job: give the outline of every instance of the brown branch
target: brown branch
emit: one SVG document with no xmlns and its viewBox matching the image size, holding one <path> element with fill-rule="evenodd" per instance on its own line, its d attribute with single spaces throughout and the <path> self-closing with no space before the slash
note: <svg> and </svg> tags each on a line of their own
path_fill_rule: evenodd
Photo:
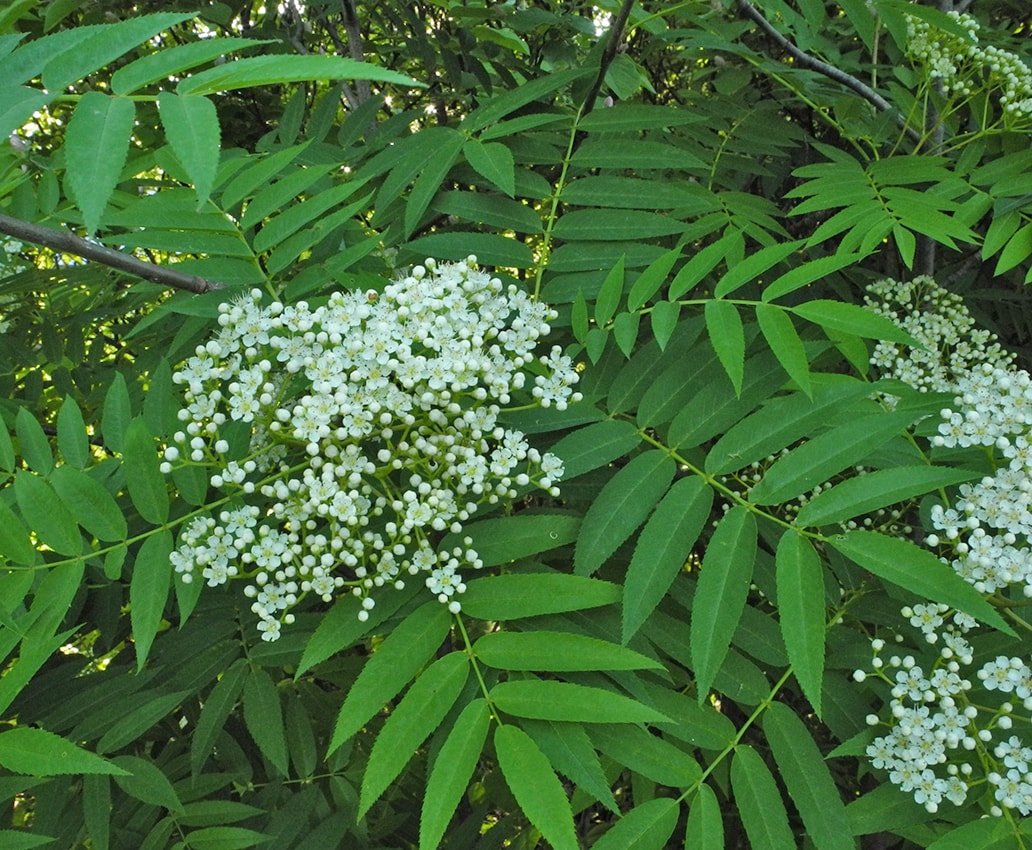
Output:
<svg viewBox="0 0 1032 850">
<path fill-rule="evenodd" d="M 815 71 L 845 86 L 858 94 L 881 111 L 889 112 L 910 140 L 919 145 L 922 139 L 920 132 L 908 125 L 905 117 L 887 100 L 860 80 L 845 72 L 803 51 L 771 25 L 763 15 L 747 0 L 737 0 L 738 7 L 743 14 L 754 22 L 801 66 Z"/>
<path fill-rule="evenodd" d="M 623 0 L 620 8 L 613 19 L 607 32 L 607 41 L 601 59 L 599 72 L 584 100 L 581 116 L 582 118 L 593 110 L 595 101 L 601 89 L 607 72 L 615 57 L 620 44 L 623 39 L 628 18 L 635 0 Z"/>
<path fill-rule="evenodd" d="M 360 62 L 364 61 L 364 54 L 361 29 L 354 0 L 341 0 L 345 30 L 347 34 L 347 45 L 351 58 Z M 360 105 L 370 99 L 371 95 L 370 80 L 356 80 L 358 105 Z"/>
<path fill-rule="evenodd" d="M 200 294 L 224 288 L 224 284 L 204 278 L 176 271 L 170 267 L 149 263 L 127 254 L 83 239 L 69 232 L 33 224 L 0 214 L 0 232 L 17 239 L 90 260 L 155 283 Z"/>
</svg>

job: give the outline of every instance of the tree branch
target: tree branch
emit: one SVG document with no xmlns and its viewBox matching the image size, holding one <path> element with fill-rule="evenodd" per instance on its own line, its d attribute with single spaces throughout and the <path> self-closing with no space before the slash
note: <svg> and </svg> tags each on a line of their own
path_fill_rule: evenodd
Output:
<svg viewBox="0 0 1032 850">
<path fill-rule="evenodd" d="M 620 43 L 623 39 L 628 18 L 635 0 L 623 0 L 620 8 L 612 20 L 607 33 L 608 38 L 601 59 L 599 73 L 585 98 L 581 118 L 593 110 L 595 101 L 601 89 L 607 72 L 615 57 Z"/>
<path fill-rule="evenodd" d="M 28 242 L 93 261 L 158 284 L 200 294 L 224 288 L 224 284 L 204 278 L 176 271 L 168 267 L 146 262 L 124 253 L 83 239 L 69 232 L 33 224 L 0 214 L 0 233 Z"/>
<path fill-rule="evenodd" d="M 801 50 L 771 25 L 761 13 L 747 0 L 737 0 L 738 7 L 742 13 L 753 21 L 773 40 L 803 67 L 813 70 L 851 89 L 880 110 L 891 113 L 908 138 L 916 144 L 921 142 L 922 136 L 918 131 L 908 125 L 904 116 L 887 100 L 871 88 L 855 77 Z"/>
<path fill-rule="evenodd" d="M 354 0 L 341 0 L 345 30 L 347 34 L 347 44 L 351 59 L 358 61 L 364 61 L 364 54 L 361 29 Z M 356 85 L 359 105 L 370 99 L 371 95 L 370 81 L 366 80 L 357 80 Z"/>
</svg>

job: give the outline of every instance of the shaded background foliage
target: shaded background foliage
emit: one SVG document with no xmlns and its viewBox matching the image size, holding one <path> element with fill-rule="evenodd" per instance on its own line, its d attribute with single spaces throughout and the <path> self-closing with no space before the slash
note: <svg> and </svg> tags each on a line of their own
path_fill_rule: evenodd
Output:
<svg viewBox="0 0 1032 850">
<path fill-rule="evenodd" d="M 929 815 L 853 758 L 820 759 L 861 731 L 879 696 L 847 675 L 869 660 L 869 637 L 900 624 L 899 605 L 920 589 L 880 581 L 818 535 L 816 578 L 785 619 L 774 566 L 791 492 L 743 507 L 747 465 L 874 409 L 860 380 L 838 397 L 834 377 L 866 367 L 865 328 L 807 315 L 801 305 L 824 298 L 859 304 L 865 283 L 926 271 L 966 298 L 984 324 L 1025 356 L 1032 328 L 1026 293 L 1032 242 L 1027 129 L 980 133 L 965 112 L 946 115 L 940 136 L 911 120 L 916 146 L 891 113 L 801 61 L 733 3 L 426 2 L 259 4 L 78 3 L 12 3 L 0 15 L 0 33 L 31 41 L 156 13 L 196 12 L 75 76 L 40 114 L 0 110 L 14 141 L 0 151 L 3 212 L 26 222 L 67 230 L 225 286 L 207 295 L 172 291 L 42 247 L 11 248 L 0 290 L 8 331 L 0 337 L 4 481 L 42 481 L 68 510 L 46 517 L 13 484 L 0 491 L 2 713 L 8 723 L 48 730 L 108 760 L 65 769 L 3 761 L 4 839 L 12 847 L 434 847 L 460 847 L 611 846 L 699 846 L 817 846 L 927 846 L 973 820 L 974 809 Z M 425 257 L 460 259 L 471 253 L 560 309 L 556 338 L 581 353 L 585 401 L 566 412 L 517 412 L 510 421 L 567 459 L 561 499 L 523 502 L 473 536 L 503 574 L 541 587 L 521 611 L 506 582 L 472 581 L 461 629 L 429 612 L 414 590 L 385 597 L 368 623 L 357 622 L 353 604 L 309 602 L 277 643 L 255 642 L 252 615 L 232 588 L 194 592 L 170 581 L 166 555 L 179 525 L 209 498 L 205 474 L 177 473 L 174 493 L 154 498 L 157 446 L 176 426 L 172 368 L 209 334 L 219 301 L 256 285 L 287 300 L 323 298 L 338 287 L 380 288 L 385 277 Z M 551 641 L 608 640 L 610 658 L 561 671 L 532 643 L 525 663 L 472 649 L 507 730 L 473 753 L 455 752 L 467 728 L 487 731 L 480 684 L 470 675 L 426 743 L 370 806 L 361 801 L 371 753 L 408 680 L 363 698 L 377 704 L 343 742 L 333 735 L 367 665 L 426 661 L 469 646 L 489 632 Z M 766 2 L 761 12 L 790 43 L 878 91 L 905 114 L 919 87 L 903 56 L 903 4 Z M 154 100 L 182 77 L 250 56 L 363 58 L 426 85 L 325 78 L 283 82 L 207 92 L 217 115 L 189 142 L 172 138 Z M 107 153 L 69 126 L 87 93 L 119 94 L 117 73 L 141 58 L 214 37 L 261 41 L 139 86 L 125 162 L 107 184 L 87 178 Z M 559 682 L 636 700 L 640 713 L 600 718 L 582 708 L 544 717 L 497 687 L 521 683 L 544 705 Z M 826 408 L 771 445 L 732 429 L 770 401 L 812 395 Z M 985 2 L 974 11 L 999 44 L 1027 56 L 1031 21 L 1026 3 Z M 694 605 L 713 550 L 741 571 L 749 599 L 706 598 L 713 646 Z M 458 812 L 420 813 L 440 752 L 470 767 L 441 793 Z M 877 469 L 915 461 L 902 436 L 860 461 Z M 1025 825 L 1002 820 L 979 846 L 1020 846 Z M 571 802 L 528 799 L 519 787 L 554 787 L 555 769 Z M 421 617 L 432 621 L 420 641 L 390 644 L 390 634 Z M 774 288 L 783 334 L 753 320 Z M 816 626 L 827 646 L 801 650 L 796 628 Z M 622 643 L 640 655 L 625 670 L 610 667 Z M 546 764 L 518 763 L 517 753 L 541 751 Z M 22 82 L 42 90 L 42 66 Z M 916 502 L 899 508 L 917 526 Z"/>
</svg>

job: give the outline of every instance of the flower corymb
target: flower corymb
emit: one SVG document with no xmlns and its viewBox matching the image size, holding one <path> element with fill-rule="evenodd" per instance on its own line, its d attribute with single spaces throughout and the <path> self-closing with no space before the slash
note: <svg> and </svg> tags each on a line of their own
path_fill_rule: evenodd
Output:
<svg viewBox="0 0 1032 850">
<path fill-rule="evenodd" d="M 544 357 L 534 353 L 556 313 L 518 289 L 486 274 L 469 261 L 437 265 L 431 259 L 378 292 L 337 292 L 323 305 L 262 303 L 259 290 L 220 308 L 220 332 L 177 370 L 173 379 L 184 387 L 183 426 L 165 452 L 164 472 L 179 464 L 201 464 L 210 469 L 210 485 L 226 494 L 218 516 L 197 515 L 183 529 L 172 559 L 183 580 L 218 584 L 241 577 L 264 639 L 273 641 L 293 618 L 290 609 L 306 594 L 328 600 L 349 591 L 361 599 L 363 620 L 375 605 L 374 590 L 388 584 L 401 588 L 407 576 L 419 576 L 430 591 L 457 613 L 465 587 L 460 570 L 483 566 L 468 537 L 462 545 L 438 548 L 443 533 L 459 533 L 480 505 L 513 498 L 530 484 L 555 496 L 563 461 L 530 446 L 522 433 L 499 424 L 501 409 L 523 397 L 530 404 L 561 409 L 580 398 L 574 364 L 556 346 Z"/>
</svg>

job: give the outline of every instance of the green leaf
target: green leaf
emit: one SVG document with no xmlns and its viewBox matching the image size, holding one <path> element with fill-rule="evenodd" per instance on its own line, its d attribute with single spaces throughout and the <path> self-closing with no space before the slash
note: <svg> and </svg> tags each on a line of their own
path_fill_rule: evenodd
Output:
<svg viewBox="0 0 1032 850">
<path fill-rule="evenodd" d="M 608 324 L 615 312 L 623 296 L 625 274 L 624 267 L 624 258 L 621 257 L 606 276 L 596 298 L 594 310 L 595 322 L 600 328 Z"/>
<path fill-rule="evenodd" d="M 914 265 L 914 259 L 916 248 L 916 240 L 914 234 L 909 230 L 897 223 L 892 226 L 892 233 L 900 258 L 907 269 L 913 269 Z"/>
<path fill-rule="evenodd" d="M 185 826 L 198 827 L 204 827 L 230 823 L 262 815 L 265 811 L 254 806 L 223 799 L 212 799 L 191 802 L 184 805 L 184 814 L 178 818 L 178 823 Z"/>
<path fill-rule="evenodd" d="M 800 527 L 824 526 L 868 513 L 882 507 L 907 501 L 916 496 L 978 478 L 982 474 L 970 470 L 952 469 L 927 466 L 901 466 L 872 472 L 846 480 L 819 494 L 802 507 L 794 523 Z"/>
<path fill-rule="evenodd" d="M 935 819 L 935 815 L 926 811 L 924 807 L 914 802 L 912 795 L 905 793 L 890 783 L 884 783 L 850 803 L 846 809 L 853 835 L 862 835 L 891 830 L 896 830 Z"/>
<path fill-rule="evenodd" d="M 590 241 L 621 242 L 631 240 L 641 240 L 664 236 L 678 235 L 684 232 L 687 225 L 670 216 L 652 212 L 597 209 L 567 211 L 558 221 L 553 229 L 553 235 L 556 239 L 569 242 Z M 648 142 L 637 142 L 635 148 Z"/>
<path fill-rule="evenodd" d="M 328 751 L 331 753 L 358 731 L 387 702 L 397 695 L 413 678 L 438 649 L 450 629 L 452 617 L 447 608 L 435 599 L 427 603 L 406 617 L 384 640 L 364 665 L 340 709 Z"/>
<path fill-rule="evenodd" d="M 575 834 L 570 806 L 562 786 L 545 756 L 529 735 L 514 725 L 507 724 L 496 727 L 494 742 L 500 768 L 518 804 L 530 821 L 556 850 L 578 850 L 579 845 Z"/>
<path fill-rule="evenodd" d="M 162 125 L 173 152 L 186 171 L 196 191 L 198 208 L 210 197 L 219 163 L 221 135 L 219 121 L 215 106 L 209 98 L 193 95 L 179 95 L 164 90 L 158 96 L 157 102 Z"/>
<path fill-rule="evenodd" d="M 797 240 L 788 242 L 775 242 L 747 256 L 743 261 L 732 266 L 722 277 L 714 289 L 714 297 L 720 300 L 747 283 L 754 280 L 766 271 L 784 260 L 803 245 L 806 240 Z"/>
<path fill-rule="evenodd" d="M 314 80 L 366 80 L 393 83 L 409 87 L 425 88 L 426 84 L 396 72 L 352 59 L 339 56 L 274 54 L 233 60 L 190 76 L 180 82 L 177 87 L 178 94 L 206 95 L 238 89 Z"/>
<path fill-rule="evenodd" d="M 124 540 L 127 535 L 127 526 L 125 518 L 115 499 L 105 487 L 87 474 L 71 466 L 63 465 L 55 468 L 51 474 L 50 481 L 62 501 L 70 510 L 79 525 L 99 539 L 106 541 Z"/>
<path fill-rule="evenodd" d="M 187 835 L 187 846 L 194 850 L 244 850 L 273 840 L 274 836 L 242 827 L 220 826 L 215 826 L 192 831 Z"/>
<path fill-rule="evenodd" d="M 775 848 L 787 850 L 798 847 L 790 829 L 780 792 L 763 759 L 750 746 L 738 746 L 735 751 L 730 773 L 737 811 L 740 815 L 752 849 Z"/>
<path fill-rule="evenodd" d="M 886 535 L 872 531 L 857 530 L 828 537 L 826 542 L 842 554 L 876 575 L 928 600 L 946 604 L 1010 635 L 1015 634 L 997 611 L 977 590 L 931 552 L 906 539 Z"/>
<path fill-rule="evenodd" d="M 721 475 L 741 469 L 782 449 L 826 422 L 833 412 L 840 411 L 852 401 L 871 394 L 871 384 L 843 376 L 834 376 L 835 380 L 820 384 L 814 383 L 814 395 L 811 399 L 801 392 L 775 399 L 756 412 L 732 425 L 709 451 L 705 463 L 706 473 Z"/>
<path fill-rule="evenodd" d="M 601 751 L 634 773 L 666 786 L 683 789 L 688 788 L 702 779 L 702 768 L 688 753 L 666 740 L 653 734 L 643 727 L 608 724 L 594 724 L 589 729 L 589 734 Z"/>
<path fill-rule="evenodd" d="M 436 148 L 434 157 L 428 162 L 414 182 L 405 206 L 403 218 L 404 235 L 406 239 L 417 229 L 424 214 L 435 196 L 439 191 L 446 176 L 458 157 L 463 145 L 463 137 L 457 132 L 446 137 Z"/>
<path fill-rule="evenodd" d="M 245 678 L 249 670 L 248 662 L 241 657 L 225 671 L 205 699 L 190 744 L 190 754 L 191 772 L 196 775 L 200 772 L 211 753 L 213 745 L 243 690 Z"/>
<path fill-rule="evenodd" d="M 495 142 L 482 142 L 475 139 L 468 139 L 462 147 L 463 155 L 474 170 L 511 198 L 515 196 L 515 167 L 512 153 L 506 145 Z"/>
<path fill-rule="evenodd" d="M 567 435 L 552 447 L 551 452 L 563 460 L 565 473 L 562 481 L 570 481 L 585 473 L 603 466 L 629 453 L 641 443 L 641 438 L 633 424 L 625 420 L 614 420 L 610 419 L 587 425 Z"/>
<path fill-rule="evenodd" d="M 685 564 L 710 514 L 714 493 L 701 477 L 693 476 L 676 481 L 656 508 L 640 535 L 624 583 L 622 613 L 622 641 L 626 644 L 656 608 Z"/>
<path fill-rule="evenodd" d="M 36 832 L 28 832 L 0 829 L 0 845 L 7 850 L 29 850 L 51 844 L 59 839 Z M 100 850 L 102 846 L 98 843 L 96 847 Z"/>
<path fill-rule="evenodd" d="M 86 427 L 80 410 L 74 399 L 70 396 L 66 396 L 59 410 L 56 422 L 58 447 L 66 464 L 81 469 L 86 467 L 90 458 L 90 452 Z"/>
<path fill-rule="evenodd" d="M 16 457 L 13 444 L 6 423 L 0 418 L 0 469 L 7 471 L 13 471 L 15 467 L 15 463 Z"/>
<path fill-rule="evenodd" d="M 111 77 L 111 89 L 115 94 L 127 95 L 154 82 L 162 81 L 173 75 L 180 75 L 184 71 L 246 48 L 275 42 L 267 39 L 225 38 L 209 38 L 165 48 L 137 59 L 118 69 Z"/>
<path fill-rule="evenodd" d="M 661 288 L 666 281 L 673 266 L 682 254 L 682 248 L 675 248 L 662 255 L 645 269 L 634 282 L 628 295 L 627 302 L 628 309 L 632 311 L 637 310 L 654 296 Z"/>
<path fill-rule="evenodd" d="M 183 806 L 177 794 L 165 773 L 151 760 L 129 755 L 123 755 L 111 759 L 123 771 L 115 775 L 115 781 L 125 793 L 137 800 L 166 808 L 174 812 L 183 812 Z"/>
<path fill-rule="evenodd" d="M 413 582 L 407 589 L 387 595 L 374 608 L 365 621 L 359 619 L 359 612 L 364 610 L 360 599 L 349 594 L 338 598 L 331 609 L 320 617 L 319 623 L 307 644 L 295 674 L 295 679 L 299 678 L 308 670 L 358 641 L 362 636 L 371 632 L 379 624 L 392 616 L 420 590 Z"/>
<path fill-rule="evenodd" d="M 616 603 L 620 598 L 620 589 L 618 585 L 586 577 L 556 573 L 535 573 L 531 574 L 504 574 L 479 578 L 469 582 L 461 600 L 464 614 L 481 619 L 503 621 L 541 615 L 589 609 Z"/>
<path fill-rule="evenodd" d="M 956 827 L 927 846 L 927 850 L 1003 850 L 1014 845 L 1014 828 L 1003 818 L 988 817 L 974 820 Z M 1021 832 L 1027 836 L 1027 830 L 1022 827 Z"/>
<path fill-rule="evenodd" d="M 641 803 L 622 816 L 618 822 L 592 845 L 593 850 L 663 850 L 677 825 L 679 806 L 678 801 L 667 798 L 659 798 Z"/>
<path fill-rule="evenodd" d="M 855 843 L 851 835 L 850 826 L 839 791 L 823 757 L 806 726 L 790 707 L 781 702 L 772 702 L 764 716 L 763 727 L 781 777 L 806 827 L 806 833 L 819 850 L 853 850 Z"/>
<path fill-rule="evenodd" d="M 585 730 L 584 726 L 580 724 L 523 719 L 520 725 L 535 741 L 548 758 L 553 768 L 566 776 L 583 791 L 589 794 L 613 812 L 618 813 L 619 809 L 594 747 Z"/>
<path fill-rule="evenodd" d="M 763 288 L 762 301 L 769 302 L 797 290 L 815 281 L 826 277 L 843 268 L 857 265 L 864 258 L 863 254 L 854 253 L 836 254 L 809 261 L 795 267 L 781 275 Z"/>
<path fill-rule="evenodd" d="M 641 314 L 636 312 L 630 313 L 624 312 L 617 315 L 614 321 L 613 334 L 619 348 L 628 359 L 633 352 L 637 340 Z"/>
<path fill-rule="evenodd" d="M 636 134 L 645 129 L 658 129 L 685 125 L 700 122 L 700 116 L 692 114 L 687 110 L 649 104 L 641 104 L 621 101 L 606 109 L 597 109 L 584 117 L 578 124 L 578 129 L 587 132 L 631 132 Z"/>
<path fill-rule="evenodd" d="M 1001 252 L 994 270 L 994 276 L 1001 276 L 1032 255 L 1032 224 L 1020 228 L 1007 242 Z"/>
<path fill-rule="evenodd" d="M 305 779 L 313 777 L 319 760 L 313 722 L 309 715 L 300 692 L 295 691 L 288 695 L 285 719 L 285 729 L 289 754 L 297 775 Z"/>
<path fill-rule="evenodd" d="M 600 688 L 552 680 L 527 680 L 503 681 L 492 688 L 490 694 L 492 701 L 500 711 L 517 716 L 543 720 L 601 723 L 629 723 L 670 721 L 667 717 L 634 699 Z"/>
<path fill-rule="evenodd" d="M 262 667 L 253 667 L 245 680 L 243 690 L 243 710 L 244 720 L 248 730 L 261 752 L 272 764 L 282 777 L 289 773 L 288 757 L 282 707 L 276 686 L 269 674 Z"/>
<path fill-rule="evenodd" d="M 193 18 L 195 13 L 183 13 L 161 13 L 131 18 L 108 25 L 85 27 L 89 32 L 80 35 L 71 46 L 56 50 L 52 46 L 47 52 L 42 77 L 43 88 L 55 93 L 119 58 L 159 32 Z M 49 37 L 50 43 L 55 45 L 61 42 L 54 37 L 63 33 L 56 33 Z M 39 39 L 45 45 L 49 39 Z"/>
<path fill-rule="evenodd" d="M 804 693 L 819 717 L 822 712 L 822 688 L 825 659 L 825 609 L 823 595 L 824 581 L 819 557 L 812 545 L 804 536 L 791 530 L 786 530 L 779 541 L 775 557 L 777 595 L 781 633 L 796 677 Z"/>
<path fill-rule="evenodd" d="M 474 655 L 486 665 L 503 670 L 552 671 L 573 671 L 663 669 L 659 662 L 617 644 L 580 634 L 539 630 L 528 632 L 512 632 L 502 631 L 490 632 L 478 639 L 474 645 Z"/>
<path fill-rule="evenodd" d="M 651 329 L 660 350 L 664 351 L 677 325 L 681 308 L 679 302 L 660 301 L 653 306 L 651 312 Z"/>
<path fill-rule="evenodd" d="M 29 536 L 29 531 L 4 500 L 0 498 L 0 554 L 15 564 L 26 565 L 31 565 L 35 563 L 37 558 L 37 551 Z"/>
<path fill-rule="evenodd" d="M 14 491 L 20 511 L 31 531 L 35 533 L 41 542 L 60 554 L 78 557 L 82 552 L 83 541 L 77 524 L 71 513 L 46 480 L 29 472 L 19 471 L 14 478 Z"/>
<path fill-rule="evenodd" d="M 83 806 L 86 831 L 97 850 L 108 850 L 110 843 L 111 819 L 111 791 L 109 778 L 104 775 L 89 774 L 83 777 Z"/>
<path fill-rule="evenodd" d="M 438 726 L 452 707 L 464 687 L 469 671 L 469 657 L 463 652 L 452 652 L 437 660 L 419 676 L 401 701 L 392 711 L 373 745 L 362 781 L 358 818 L 362 817 L 399 774 L 425 740 Z"/>
<path fill-rule="evenodd" d="M 783 309 L 763 304 L 756 304 L 757 322 L 772 351 L 786 372 L 807 396 L 812 396 L 809 363 L 804 346 L 791 320 Z"/>
<path fill-rule="evenodd" d="M 815 300 L 789 308 L 793 313 L 809 321 L 822 326 L 828 332 L 839 334 L 848 334 L 865 338 L 898 342 L 921 349 L 922 345 L 890 320 L 858 305 L 832 300 Z"/>
<path fill-rule="evenodd" d="M 456 542 L 460 542 L 463 537 L 471 537 L 474 548 L 485 566 L 497 566 L 569 544 L 576 540 L 581 523 L 580 517 L 572 514 L 520 514 L 482 520 L 465 527 Z"/>
<path fill-rule="evenodd" d="M 145 520 L 154 524 L 164 524 L 169 518 L 169 496 L 166 481 L 160 470 L 160 462 L 154 441 L 144 420 L 137 416 L 129 423 L 125 433 L 123 452 L 123 463 L 128 491 L 134 505 Z"/>
<path fill-rule="evenodd" d="M 894 437 L 902 434 L 917 416 L 905 411 L 888 413 L 882 412 L 860 417 L 836 426 L 793 449 L 787 454 L 780 457 L 768 468 L 763 478 L 749 493 L 750 502 L 760 505 L 779 504 L 801 496 L 817 485 L 828 481 L 835 475 L 857 464 Z"/>
<path fill-rule="evenodd" d="M 172 380 L 172 371 L 167 359 L 163 357 L 149 375 L 148 387 L 143 404 L 143 417 L 153 435 L 160 437 L 166 436 L 170 432 L 169 424 L 176 421 L 175 417 L 178 409 L 177 396 Z"/>
<path fill-rule="evenodd" d="M 127 775 L 128 771 L 123 767 L 113 763 L 91 752 L 76 746 L 61 736 L 34 727 L 17 727 L 0 733 L 0 764 L 6 769 L 15 773 L 43 776 L 73 774 L 96 774 Z"/>
<path fill-rule="evenodd" d="M 745 340 L 742 320 L 735 305 L 725 301 L 710 300 L 705 303 L 704 313 L 707 329 L 711 343 L 735 390 L 736 395 L 740 395 L 744 376 Z"/>
<path fill-rule="evenodd" d="M 649 450 L 635 457 L 609 480 L 587 511 L 575 549 L 574 570 L 577 575 L 589 575 L 595 572 L 643 522 L 669 486 L 676 470 L 676 464 L 668 454 L 660 450 Z"/>
<path fill-rule="evenodd" d="M 668 296 L 671 300 L 676 300 L 695 286 L 722 261 L 741 254 L 744 247 L 743 237 L 738 230 L 729 229 L 720 239 L 704 247 L 681 268 L 670 285 Z"/>
<path fill-rule="evenodd" d="M 89 91 L 82 95 L 68 124 L 66 132 L 65 155 L 68 190 L 82 212 L 86 233 L 93 233 L 97 230 L 104 210 L 116 186 L 127 157 L 135 116 L 134 102 L 127 98 L 109 96 L 97 91 Z"/>
<path fill-rule="evenodd" d="M 693 603 L 690 628 L 690 644 L 699 701 L 705 699 L 723 662 L 746 601 L 752 576 L 757 543 L 757 531 L 755 518 L 744 505 L 738 505 L 727 512 L 717 526 L 705 551 Z"/>
<path fill-rule="evenodd" d="M 172 568 L 170 560 L 173 544 L 171 532 L 165 528 L 148 536 L 140 547 L 135 559 L 130 587 L 130 611 L 138 670 L 143 667 L 155 636 L 160 628 L 172 578 Z"/>
<path fill-rule="evenodd" d="M 581 289 L 578 289 L 576 298 L 575 298 L 571 308 L 571 326 L 574 337 L 577 342 L 583 345 L 589 332 L 589 319 L 586 300 Z"/>
<path fill-rule="evenodd" d="M 611 169 L 623 171 L 629 169 L 654 171 L 661 169 L 678 170 L 708 168 L 701 159 L 682 147 L 660 141 L 634 139 L 632 144 L 615 144 L 612 139 L 599 138 L 589 139 L 578 147 L 570 162 L 579 168 L 588 169 Z"/>
<path fill-rule="evenodd" d="M 492 97 L 464 116 L 459 128 L 463 133 L 473 134 L 486 128 L 527 104 L 531 103 L 564 87 L 575 80 L 593 73 L 593 69 L 589 67 L 578 67 L 551 73 L 530 81 Z"/>
<path fill-rule="evenodd" d="M 406 244 L 401 249 L 405 255 L 419 261 L 431 256 L 441 260 L 463 260 L 471 254 L 476 255 L 480 264 L 519 268 L 532 268 L 535 262 L 534 256 L 529 246 L 513 238 L 492 233 L 449 232 L 428 234 Z"/>
<path fill-rule="evenodd" d="M 158 692 L 152 696 L 144 696 L 143 701 L 135 700 L 131 709 L 120 714 L 118 723 L 110 727 L 96 744 L 98 752 L 105 753 L 119 750 L 136 741 L 146 732 L 168 717 L 183 701 L 190 692 L 185 690 L 170 692 Z"/>
<path fill-rule="evenodd" d="M 53 455 L 49 440 L 35 416 L 26 408 L 20 407 L 16 415 L 15 424 L 15 432 L 18 439 L 19 449 L 19 454 L 24 458 L 30 469 L 42 475 L 47 475 L 53 469 L 54 463 Z"/>
<path fill-rule="evenodd" d="M 480 191 L 442 191 L 435 196 L 432 205 L 433 210 L 467 220 L 485 224 L 497 232 L 511 230 L 530 234 L 541 233 L 543 229 L 540 215 L 530 206 L 497 194 Z"/>
<path fill-rule="evenodd" d="M 481 698 L 468 703 L 457 718 L 430 770 L 422 806 L 419 843 L 420 850 L 436 850 L 451 818 L 463 797 L 480 757 L 490 725 L 490 714 L 487 701 Z"/>
<path fill-rule="evenodd" d="M 687 822 L 684 847 L 711 848 L 725 847 L 724 832 L 719 803 L 712 789 L 706 784 L 700 784 L 697 791 L 696 798 L 692 801 Z"/>
<path fill-rule="evenodd" d="M 101 429 L 105 445 L 110 451 L 122 452 L 124 444 L 125 434 L 132 415 L 128 388 L 125 377 L 121 372 L 116 372 L 106 394 L 102 412 Z"/>
<path fill-rule="evenodd" d="M 33 113 L 45 107 L 55 96 L 36 89 L 18 85 L 8 84 L 0 93 L 0 132 L 8 137 L 19 129 L 32 117 Z"/>
</svg>

